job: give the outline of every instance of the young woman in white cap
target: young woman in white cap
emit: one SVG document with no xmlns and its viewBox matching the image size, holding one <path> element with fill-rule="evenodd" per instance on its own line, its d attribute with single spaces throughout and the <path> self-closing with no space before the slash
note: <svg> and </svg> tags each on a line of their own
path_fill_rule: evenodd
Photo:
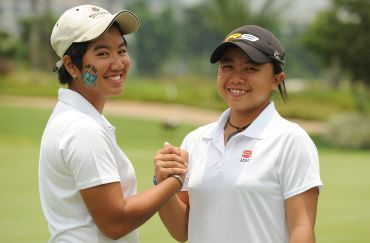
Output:
<svg viewBox="0 0 370 243">
<path fill-rule="evenodd" d="M 200 127 L 186 136 L 181 147 L 189 153 L 188 171 L 182 191 L 172 198 L 159 212 L 161 219 L 173 237 L 179 241 L 189 240 L 190 243 L 245 243 L 249 242 L 278 243 L 315 243 L 314 228 L 317 208 L 319 189 L 322 185 L 319 172 L 319 161 L 316 147 L 305 131 L 298 125 L 281 118 L 270 98 L 273 91 L 278 89 L 284 101 L 286 97 L 283 68 L 285 52 L 280 42 L 270 31 L 257 26 L 247 25 L 236 29 L 226 36 L 225 40 L 215 49 L 211 56 L 210 63 L 218 63 L 217 87 L 220 95 L 229 107 L 216 122 Z M 168 153 L 161 149 L 155 161 L 156 172 L 155 177 L 157 183 L 164 181 L 167 175 L 161 173 L 161 168 L 166 165 Z"/>
<path fill-rule="evenodd" d="M 137 195 L 135 172 L 131 162 L 117 144 L 115 137 L 115 129 L 102 114 L 107 98 L 120 94 L 131 64 L 124 35 L 134 32 L 139 28 L 138 18 L 131 12 L 125 10 L 114 15 L 97 6 L 83 5 L 66 10 L 55 25 L 51 35 L 51 44 L 60 59 L 57 64 L 60 83 L 69 85 L 67 89 L 60 89 L 58 93 L 58 101 L 44 131 L 41 142 L 39 168 L 39 190 L 42 207 L 51 235 L 49 242 L 87 242 L 91 243 L 116 242 L 135 243 L 139 242 L 136 229 L 147 220 L 170 198 L 180 190 L 186 171 L 185 163 L 186 153 L 172 146 L 166 146 L 167 153 L 171 153 L 172 164 L 161 171 L 168 175 L 163 183 Z"/>
</svg>

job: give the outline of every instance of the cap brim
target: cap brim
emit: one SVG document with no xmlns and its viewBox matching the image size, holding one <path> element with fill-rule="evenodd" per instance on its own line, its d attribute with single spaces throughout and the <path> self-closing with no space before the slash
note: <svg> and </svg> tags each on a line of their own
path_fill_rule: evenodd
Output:
<svg viewBox="0 0 370 243">
<path fill-rule="evenodd" d="M 129 34 L 137 31 L 140 25 L 138 17 L 133 13 L 129 11 L 125 10 L 114 15 L 114 17 L 111 23 L 112 24 L 113 22 L 117 22 L 123 34 Z"/>
<path fill-rule="evenodd" d="M 223 42 L 214 50 L 211 56 L 210 61 L 211 63 L 215 63 L 219 61 L 226 50 L 231 47 L 239 47 L 253 62 L 258 63 L 263 63 L 272 62 L 270 61 L 272 60 L 267 57 L 260 51 L 254 47 L 243 42 Z"/>
<path fill-rule="evenodd" d="M 137 16 L 131 12 L 126 10 L 110 16 L 106 18 L 103 18 L 99 21 L 91 28 L 82 35 L 77 39 L 73 42 L 79 42 L 90 41 L 95 39 L 102 35 L 106 30 L 110 28 L 115 21 L 118 25 L 121 31 L 124 35 L 132 33 L 136 31 L 139 27 L 139 21 Z"/>
</svg>

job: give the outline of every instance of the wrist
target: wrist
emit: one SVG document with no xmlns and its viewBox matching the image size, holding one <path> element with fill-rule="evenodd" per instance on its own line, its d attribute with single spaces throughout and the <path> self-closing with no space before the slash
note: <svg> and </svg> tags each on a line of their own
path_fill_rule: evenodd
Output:
<svg viewBox="0 0 370 243">
<path fill-rule="evenodd" d="M 184 179 L 180 176 L 175 174 L 171 175 L 168 177 L 172 177 L 174 178 L 178 180 L 176 181 L 178 181 L 180 185 L 180 189 L 182 188 L 184 183 Z M 153 175 L 152 181 L 153 185 L 157 185 L 158 183 L 158 182 L 155 175 Z"/>
<path fill-rule="evenodd" d="M 178 181 L 180 185 L 180 190 L 182 188 L 184 183 L 184 179 L 180 176 L 175 174 L 169 176 L 172 177 L 176 179 L 178 180 L 176 181 Z"/>
</svg>

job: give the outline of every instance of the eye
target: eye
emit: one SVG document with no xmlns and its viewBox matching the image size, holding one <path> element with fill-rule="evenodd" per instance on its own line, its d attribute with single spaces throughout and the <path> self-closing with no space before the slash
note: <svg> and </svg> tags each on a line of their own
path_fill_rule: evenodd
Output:
<svg viewBox="0 0 370 243">
<path fill-rule="evenodd" d="M 127 48 L 123 48 L 119 50 L 119 54 L 121 55 L 125 55 L 127 52 Z"/>
<path fill-rule="evenodd" d="M 258 68 L 257 68 L 253 66 L 248 66 L 250 67 L 246 67 L 245 70 L 247 72 L 253 72 L 258 71 Z"/>
<path fill-rule="evenodd" d="M 101 57 L 109 56 L 109 53 L 105 51 L 100 51 L 102 52 L 99 52 L 98 51 L 97 56 L 103 56 Z"/>
<path fill-rule="evenodd" d="M 233 69 L 233 66 L 228 64 L 222 64 L 221 67 L 223 70 L 228 71 Z"/>
</svg>

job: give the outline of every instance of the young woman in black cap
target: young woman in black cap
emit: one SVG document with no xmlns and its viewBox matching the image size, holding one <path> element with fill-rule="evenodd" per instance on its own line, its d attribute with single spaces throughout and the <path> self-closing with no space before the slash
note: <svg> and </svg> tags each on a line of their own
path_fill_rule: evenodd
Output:
<svg viewBox="0 0 370 243">
<path fill-rule="evenodd" d="M 270 98 L 273 91 L 278 90 L 285 101 L 285 74 L 283 70 L 285 51 L 278 39 L 269 31 L 258 26 L 248 25 L 233 30 L 211 55 L 211 63 L 218 63 L 217 87 L 220 95 L 229 107 L 216 122 L 200 127 L 186 136 L 181 147 L 189 152 L 188 172 L 182 191 L 172 198 L 159 212 L 161 219 L 175 240 L 194 243 L 257 242 L 272 243 L 315 242 L 314 228 L 318 201 L 319 189 L 322 185 L 320 177 L 318 153 L 316 147 L 306 132 L 299 126 L 281 117 Z M 161 174 L 161 167 L 167 164 L 167 153 L 164 149 L 159 151 L 155 161 L 157 184 L 167 177 Z"/>
</svg>

